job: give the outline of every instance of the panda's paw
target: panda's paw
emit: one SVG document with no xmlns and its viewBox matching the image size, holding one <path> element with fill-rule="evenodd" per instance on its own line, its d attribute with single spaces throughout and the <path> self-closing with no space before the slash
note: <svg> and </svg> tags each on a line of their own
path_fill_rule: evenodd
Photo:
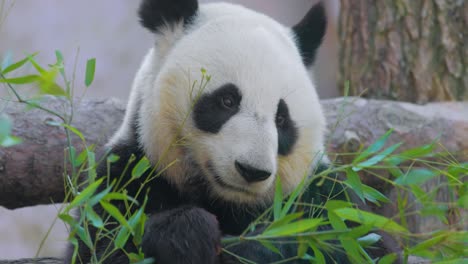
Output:
<svg viewBox="0 0 468 264">
<path fill-rule="evenodd" d="M 219 262 L 219 257 L 221 246 L 221 235 L 216 217 L 212 214 L 203 209 L 196 207 L 181 207 L 152 215 L 146 224 L 145 234 L 143 238 L 142 248 L 146 257 L 153 257 L 158 264 L 175 263 L 173 264 L 193 263 L 214 264 Z"/>
</svg>

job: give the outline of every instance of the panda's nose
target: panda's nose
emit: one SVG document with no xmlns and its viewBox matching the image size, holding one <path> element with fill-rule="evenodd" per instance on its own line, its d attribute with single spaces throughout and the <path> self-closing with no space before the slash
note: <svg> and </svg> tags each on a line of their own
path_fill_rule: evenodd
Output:
<svg viewBox="0 0 468 264">
<path fill-rule="evenodd" d="M 271 174 L 271 172 L 255 168 L 249 165 L 240 163 L 241 162 L 235 161 L 235 165 L 236 169 L 245 180 L 250 183 L 253 182 L 257 182 L 262 181 L 268 178 Z"/>
</svg>

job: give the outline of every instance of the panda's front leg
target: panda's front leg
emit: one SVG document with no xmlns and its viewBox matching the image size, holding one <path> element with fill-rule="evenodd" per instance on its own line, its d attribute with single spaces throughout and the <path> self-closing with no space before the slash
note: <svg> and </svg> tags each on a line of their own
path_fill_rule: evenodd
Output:
<svg viewBox="0 0 468 264">
<path fill-rule="evenodd" d="M 216 217 L 202 208 L 185 206 L 157 213 L 151 216 L 146 224 L 145 233 L 143 238 L 142 247 L 145 257 L 153 257 L 158 264 L 216 264 L 220 263 L 221 239 L 221 235 Z"/>
</svg>

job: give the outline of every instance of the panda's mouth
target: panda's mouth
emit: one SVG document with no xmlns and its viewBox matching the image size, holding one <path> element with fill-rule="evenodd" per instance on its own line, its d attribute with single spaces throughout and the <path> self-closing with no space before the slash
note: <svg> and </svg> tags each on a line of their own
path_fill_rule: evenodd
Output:
<svg viewBox="0 0 468 264">
<path fill-rule="evenodd" d="M 221 186 L 223 188 L 232 190 L 238 192 L 244 193 L 252 196 L 256 196 L 257 194 L 246 189 L 241 187 L 235 186 L 225 182 L 219 174 L 217 173 L 215 168 L 211 162 L 212 161 L 208 161 L 207 163 L 206 161 L 206 167 L 209 172 L 217 184 Z"/>
</svg>

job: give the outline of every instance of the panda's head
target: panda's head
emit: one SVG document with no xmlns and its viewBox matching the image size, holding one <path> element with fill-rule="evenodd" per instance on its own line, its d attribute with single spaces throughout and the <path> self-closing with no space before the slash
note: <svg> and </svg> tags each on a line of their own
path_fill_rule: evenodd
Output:
<svg viewBox="0 0 468 264">
<path fill-rule="evenodd" d="M 135 80 L 126 119 L 138 116 L 137 129 L 140 144 L 152 162 L 165 171 L 164 176 L 181 189 L 185 189 L 194 177 L 203 177 L 212 195 L 220 199 L 241 203 L 256 204 L 272 200 L 276 177 L 280 177 L 284 192 L 289 193 L 310 171 L 316 158 L 320 158 L 323 147 L 324 119 L 315 88 L 307 69 L 313 62 L 314 56 L 324 34 L 326 25 L 324 9 L 321 4 L 314 6 L 300 23 L 291 29 L 283 26 L 266 16 L 236 5 L 228 4 L 209 4 L 199 6 L 196 0 L 161 1 L 144 0 L 140 8 L 140 17 L 143 25 L 156 34 L 156 43 L 147 56 Z M 204 85 L 200 71 L 203 67 L 211 79 Z M 118 135 L 129 133 L 131 128 L 122 128 Z"/>
</svg>

